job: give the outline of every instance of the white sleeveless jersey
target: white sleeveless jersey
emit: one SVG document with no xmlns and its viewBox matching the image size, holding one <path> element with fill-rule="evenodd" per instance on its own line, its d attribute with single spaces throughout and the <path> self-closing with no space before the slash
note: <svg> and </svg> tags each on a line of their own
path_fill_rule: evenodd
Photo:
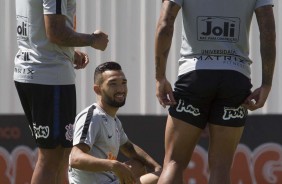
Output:
<svg viewBox="0 0 282 184">
<path fill-rule="evenodd" d="M 76 117 L 74 127 L 73 146 L 82 143 L 87 144 L 90 148 L 89 154 L 95 157 L 105 159 L 116 159 L 119 151 L 119 147 L 128 141 L 128 138 L 123 129 L 120 120 L 116 117 L 112 117 L 105 113 L 97 104 L 93 104 L 85 109 L 80 113 Z M 68 172 L 70 184 L 108 184 L 113 182 L 117 182 L 118 178 L 111 172 L 89 172 L 76 169 L 70 167 Z"/>
<path fill-rule="evenodd" d="M 44 21 L 44 14 L 60 14 L 66 16 L 66 25 L 72 29 L 74 28 L 73 22 L 74 22 L 76 7 L 76 0 L 16 0 L 16 11 L 17 25 L 16 29 L 17 33 L 17 39 L 19 50 L 15 57 L 14 80 L 19 82 L 52 85 L 57 85 L 74 84 L 75 80 L 75 75 L 73 66 L 74 54 L 74 47 L 67 47 L 59 46 L 50 42 L 47 38 Z"/>
<path fill-rule="evenodd" d="M 240 72 L 250 78 L 250 66 L 252 62 L 249 56 L 249 36 L 250 26 L 255 9 L 265 5 L 273 5 L 273 0 L 169 0 L 176 3 L 182 8 L 183 27 L 182 32 L 182 43 L 180 52 L 181 56 L 179 60 L 179 75 L 195 70 L 202 69 L 213 69 L 234 70 Z"/>
</svg>

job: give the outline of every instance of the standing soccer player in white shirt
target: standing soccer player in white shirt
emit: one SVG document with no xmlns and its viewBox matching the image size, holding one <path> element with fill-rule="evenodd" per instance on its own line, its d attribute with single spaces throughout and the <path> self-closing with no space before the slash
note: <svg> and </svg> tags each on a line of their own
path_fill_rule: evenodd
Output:
<svg viewBox="0 0 282 184">
<path fill-rule="evenodd" d="M 164 0 L 156 32 L 155 55 L 156 81 L 156 96 L 163 107 L 170 105 L 166 128 L 164 168 L 159 180 L 159 184 L 183 184 L 183 172 L 190 160 L 195 147 L 203 130 L 208 125 L 210 138 L 209 151 L 209 169 L 210 175 L 209 184 L 231 184 L 230 173 L 234 154 L 241 137 L 249 110 L 254 110 L 263 107 L 271 89 L 276 55 L 275 36 L 275 22 L 272 8 L 273 0 L 168 0 Z M 260 33 L 260 49 L 262 68 L 262 79 L 261 86 L 251 92 L 252 85 L 250 74 L 252 61 L 249 57 L 249 33 L 251 21 L 255 13 Z M 166 77 L 166 65 L 173 35 L 174 22 L 180 10 L 182 11 L 183 23 L 181 40 L 182 40 L 179 63 L 178 75 L 173 91 L 170 83 Z"/>
<path fill-rule="evenodd" d="M 99 50 L 105 50 L 108 43 L 108 36 L 100 30 L 90 34 L 77 33 L 74 29 L 74 23 L 76 8 L 76 0 L 16 0 L 17 35 L 17 39 L 19 50 L 15 58 L 14 79 L 18 94 L 33 136 L 38 147 L 38 159 L 31 180 L 31 184 L 62 184 L 66 177 L 69 153 L 72 146 L 72 125 L 74 121 L 76 112 L 75 69 L 80 69 L 85 68 L 89 61 L 86 53 L 75 51 L 74 47 L 90 46 Z"/>
</svg>

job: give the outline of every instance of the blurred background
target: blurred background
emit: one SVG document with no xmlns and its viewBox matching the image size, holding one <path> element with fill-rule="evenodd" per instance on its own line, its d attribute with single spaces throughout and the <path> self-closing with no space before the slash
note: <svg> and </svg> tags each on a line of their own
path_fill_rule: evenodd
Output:
<svg viewBox="0 0 282 184">
<path fill-rule="evenodd" d="M 124 128 L 131 139 L 142 147 L 161 163 L 163 159 L 164 151 L 163 141 L 167 109 L 163 109 L 159 104 L 155 96 L 154 61 L 154 35 L 162 0 L 77 0 L 77 32 L 91 33 L 98 29 L 108 33 L 110 41 L 107 49 L 103 52 L 87 47 L 78 49 L 88 53 L 91 63 L 83 70 L 76 71 L 77 107 L 78 112 L 95 101 L 95 96 L 92 90 L 94 69 L 100 63 L 112 60 L 120 63 L 127 77 L 129 91 L 126 105 L 119 110 L 118 114 L 123 123 Z M 36 150 L 27 125 L 13 81 L 14 57 L 17 51 L 16 34 L 15 0 L 0 0 L 0 54 L 1 58 L 0 67 L 0 184 L 24 184 L 29 182 L 36 157 Z M 282 55 L 282 1 L 274 0 L 275 4 L 274 9 L 276 21 L 277 45 L 277 59 L 272 90 L 264 107 L 254 112 L 250 112 L 244 135 L 240 144 L 235 158 L 232 179 L 233 183 L 244 184 L 253 184 L 282 183 L 282 137 L 281 133 L 282 125 L 282 84 L 280 80 L 282 75 L 282 69 L 281 65 Z M 190 184 L 207 184 L 208 172 L 207 160 L 208 138 L 208 132 L 204 132 L 191 161 L 192 165 L 187 166 L 187 172 L 185 172 L 185 180 Z M 254 15 L 251 27 L 250 42 L 250 56 L 253 60 L 252 71 L 252 82 L 255 89 L 261 85 L 261 62 L 259 48 L 259 34 L 255 16 Z M 173 83 L 177 76 L 181 29 L 181 14 L 176 20 L 174 36 L 167 66 L 167 77 Z"/>
</svg>

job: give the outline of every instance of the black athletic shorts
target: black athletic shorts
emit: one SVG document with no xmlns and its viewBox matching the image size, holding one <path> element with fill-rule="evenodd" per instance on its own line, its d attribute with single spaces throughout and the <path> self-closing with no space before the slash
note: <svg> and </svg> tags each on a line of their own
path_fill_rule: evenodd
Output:
<svg viewBox="0 0 282 184">
<path fill-rule="evenodd" d="M 182 120 L 199 128 L 204 129 L 208 123 L 231 127 L 241 127 L 245 125 L 246 118 L 248 111 L 244 108 L 241 105 L 251 92 L 252 85 L 250 79 L 238 72 L 230 70 L 196 70 L 179 76 L 175 83 L 174 96 L 178 104 L 169 108 L 169 114 L 173 117 Z"/>
<path fill-rule="evenodd" d="M 63 147 L 68 148 L 72 147 L 73 127 L 72 129 L 76 114 L 76 94 L 75 85 L 45 85 L 25 83 L 15 82 L 15 85 L 23 108 L 26 116 L 29 122 L 29 126 L 32 132 L 32 135 L 34 138 L 38 147 L 41 148 L 51 149 L 56 147 L 60 145 Z"/>
</svg>

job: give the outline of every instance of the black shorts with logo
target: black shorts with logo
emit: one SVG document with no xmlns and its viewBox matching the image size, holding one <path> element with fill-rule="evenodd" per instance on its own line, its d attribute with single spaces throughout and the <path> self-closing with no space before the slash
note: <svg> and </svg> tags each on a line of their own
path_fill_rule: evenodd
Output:
<svg viewBox="0 0 282 184">
<path fill-rule="evenodd" d="M 174 96 L 178 104 L 169 108 L 169 114 L 173 117 L 182 120 L 199 128 L 204 129 L 208 123 L 225 126 L 234 127 L 241 127 L 245 125 L 247 114 L 247 109 L 243 108 L 241 105 L 251 92 L 252 85 L 249 78 L 239 72 L 230 70 L 196 70 L 179 76 L 175 84 Z"/>
<path fill-rule="evenodd" d="M 75 85 L 47 85 L 24 83 L 16 82 L 15 80 L 15 85 L 19 95 L 20 100 L 26 116 L 29 122 L 29 126 L 32 132 L 32 135 L 34 138 L 38 147 L 41 148 L 51 149 L 56 147 L 60 145 L 66 148 L 72 147 L 73 128 L 73 124 L 75 119 L 76 113 L 76 94 Z"/>
</svg>

